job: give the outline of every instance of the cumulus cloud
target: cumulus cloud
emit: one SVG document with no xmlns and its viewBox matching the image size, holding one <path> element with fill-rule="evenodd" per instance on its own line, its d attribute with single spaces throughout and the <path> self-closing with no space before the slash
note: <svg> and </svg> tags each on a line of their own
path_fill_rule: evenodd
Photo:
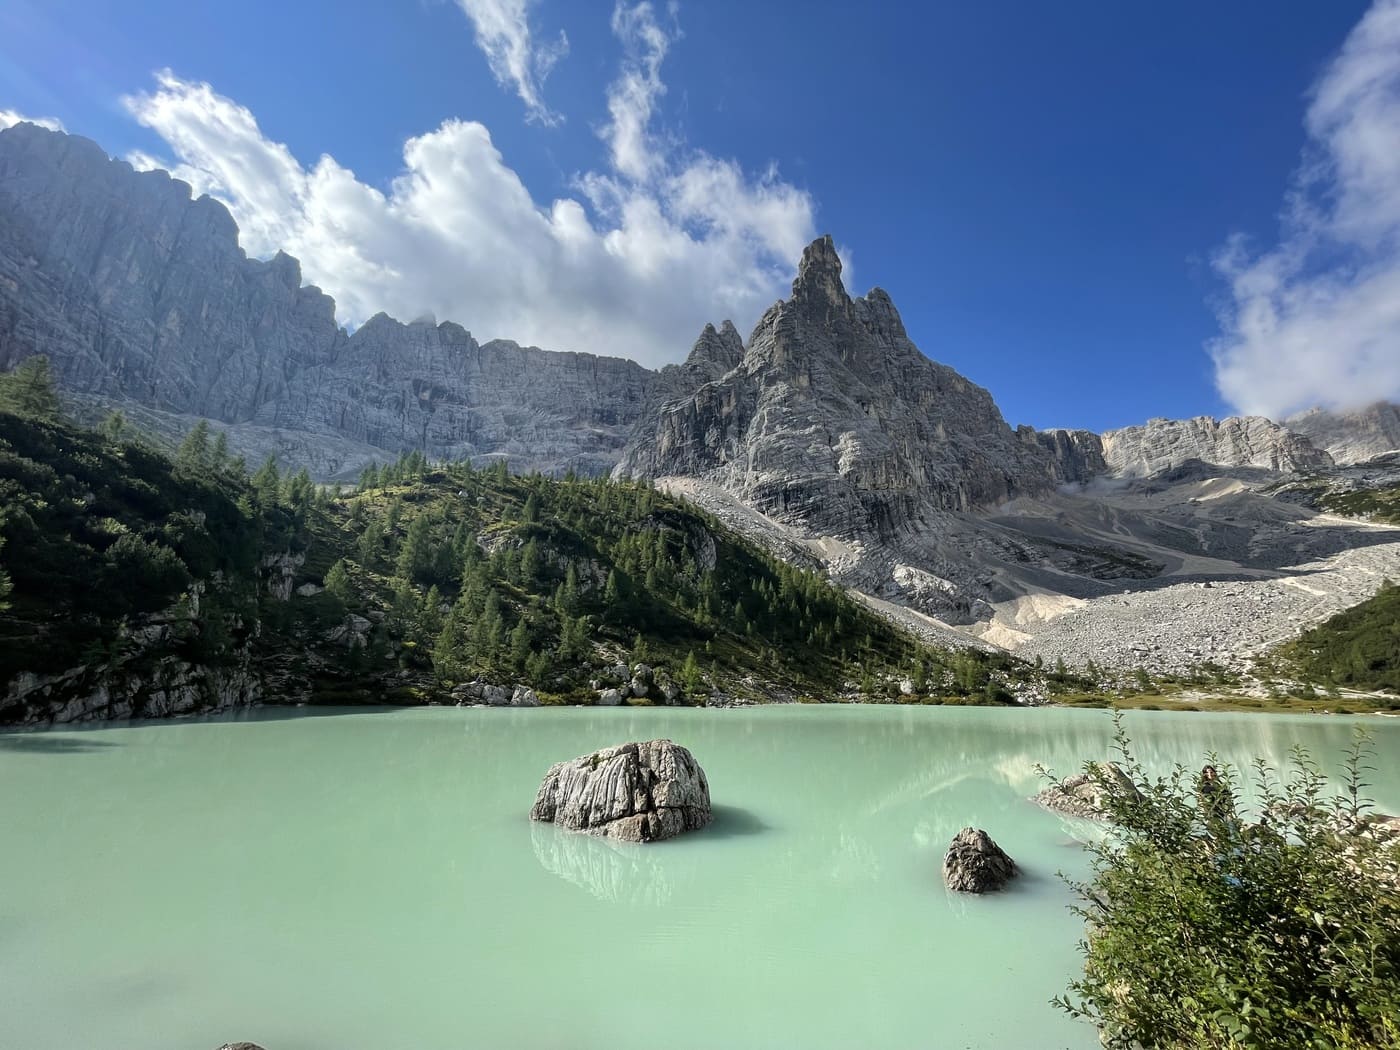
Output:
<svg viewBox="0 0 1400 1050">
<path fill-rule="evenodd" d="M 549 125 L 558 123 L 562 118 L 545 104 L 542 93 L 543 84 L 551 69 L 568 51 L 568 40 L 562 30 L 556 40 L 548 43 L 536 43 L 527 16 L 537 0 L 457 0 L 474 27 L 477 45 L 486 56 L 491 70 L 501 85 L 513 87 L 524 104 L 531 119 Z"/>
<path fill-rule="evenodd" d="M 32 123 L 50 130 L 59 131 L 65 131 L 64 124 L 55 118 L 43 117 L 31 117 L 10 109 L 0 108 L 0 131 L 19 123 L 24 122 Z"/>
<path fill-rule="evenodd" d="M 577 176 L 578 195 L 540 204 L 506 162 L 483 124 L 455 119 L 405 142 L 402 172 L 383 190 L 365 183 L 327 154 L 308 167 L 281 144 L 264 137 L 252 112 L 203 83 L 185 81 L 167 71 L 158 74 L 155 90 L 122 100 L 136 120 L 160 134 L 176 159 L 168 163 L 141 153 L 127 156 L 138 168 L 161 167 L 226 204 L 239 224 L 243 247 L 257 257 L 283 249 L 301 260 L 305 277 L 335 297 L 341 322 L 356 325 L 381 310 L 404 320 L 430 314 L 464 323 L 479 339 L 506 338 L 550 348 L 629 357 L 653 366 L 682 358 L 706 321 L 731 317 L 744 326 L 784 291 L 802 248 L 813 235 L 813 205 L 807 193 L 783 181 L 774 168 L 750 176 L 735 162 L 660 140 L 649 129 L 650 108 L 619 161 L 612 126 L 599 131 L 611 159 L 603 170 Z M 629 93 L 628 78 L 641 40 L 662 53 L 674 37 L 660 30 L 648 5 L 620 6 L 613 23 L 624 43 L 623 72 L 609 92 L 610 103 Z"/>
<path fill-rule="evenodd" d="M 1242 236 L 1231 237 L 1214 258 L 1215 269 L 1229 282 L 1230 300 L 1221 317 L 1222 334 L 1211 346 L 1220 392 L 1237 410 L 1280 417 L 1317 403 L 1332 408 L 1356 407 L 1383 398 L 1400 398 L 1400 0 L 1378 0 L 1353 30 L 1311 92 L 1306 118 L 1308 144 L 1285 209 L 1280 240 L 1271 250 L 1256 253 Z"/>
</svg>

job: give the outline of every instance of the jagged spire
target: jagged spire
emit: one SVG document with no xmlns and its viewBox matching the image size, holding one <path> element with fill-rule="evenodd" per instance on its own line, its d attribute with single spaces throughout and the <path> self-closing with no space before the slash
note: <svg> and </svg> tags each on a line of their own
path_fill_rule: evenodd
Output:
<svg viewBox="0 0 1400 1050">
<path fill-rule="evenodd" d="M 793 299 L 799 301 L 817 299 L 837 304 L 847 301 L 848 297 L 841 280 L 842 265 L 831 237 L 828 233 L 812 242 L 804 251 L 792 289 Z"/>
<path fill-rule="evenodd" d="M 688 365 L 702 370 L 709 376 L 716 378 L 737 367 L 742 361 L 744 350 L 742 339 L 732 323 L 726 319 L 718 330 L 711 324 L 707 324 L 692 349 L 687 361 Z"/>
</svg>

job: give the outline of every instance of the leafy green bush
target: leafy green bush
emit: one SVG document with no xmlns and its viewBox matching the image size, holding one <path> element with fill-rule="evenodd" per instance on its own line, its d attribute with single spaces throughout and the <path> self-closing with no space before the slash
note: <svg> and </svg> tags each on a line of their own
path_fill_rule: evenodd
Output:
<svg viewBox="0 0 1400 1050">
<path fill-rule="evenodd" d="M 1259 760 L 1253 769 L 1260 807 L 1257 822 L 1241 820 L 1226 806 L 1196 804 L 1192 781 L 1180 766 L 1168 777 L 1149 780 L 1134 757 L 1120 721 L 1116 721 L 1119 764 L 1143 790 L 1139 800 L 1105 789 L 1115 831 L 1091 846 L 1094 873 L 1087 883 L 1071 883 L 1084 903 L 1075 909 L 1087 921 L 1084 974 L 1055 1005 L 1098 1026 L 1105 1047 L 1296 1048 L 1400 1047 L 1400 895 L 1397 891 L 1397 845 L 1367 831 L 1363 776 L 1370 745 L 1360 738 L 1349 753 L 1343 794 L 1327 799 L 1322 775 L 1306 753 L 1296 749 L 1286 780 Z M 1222 768 L 1224 790 L 1234 793 L 1229 770 Z M 1107 788 L 1106 774 L 1089 767 Z"/>
</svg>

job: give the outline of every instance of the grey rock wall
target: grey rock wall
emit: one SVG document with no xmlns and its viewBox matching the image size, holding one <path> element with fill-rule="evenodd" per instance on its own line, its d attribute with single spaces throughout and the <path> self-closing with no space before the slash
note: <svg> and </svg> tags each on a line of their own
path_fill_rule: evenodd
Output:
<svg viewBox="0 0 1400 1050">
<path fill-rule="evenodd" d="M 1218 421 L 1206 415 L 1185 420 L 1151 419 L 1148 424 L 1107 431 L 1101 437 L 1104 458 L 1111 471 L 1121 476 L 1144 477 L 1161 474 L 1195 460 L 1224 467 L 1250 467 L 1288 473 L 1330 469 L 1334 464 L 1331 456 L 1317 448 L 1305 437 L 1261 416 L 1233 417 Z"/>
<path fill-rule="evenodd" d="M 1310 440 L 1315 446 L 1328 452 L 1339 465 L 1350 465 L 1366 461 L 1389 452 L 1400 450 L 1400 405 L 1383 401 L 1352 412 L 1333 412 L 1317 409 L 1289 418 L 1285 425 L 1292 431 Z"/>
<path fill-rule="evenodd" d="M 298 261 L 280 252 L 269 261 L 250 260 L 239 246 L 237 228 L 224 206 L 209 198 L 191 199 L 189 186 L 161 172 L 138 173 L 85 139 L 21 123 L 0 133 L 0 370 L 36 353 L 48 355 L 65 390 L 87 397 L 134 403 L 171 416 L 203 417 L 230 425 L 231 444 L 252 459 L 270 450 L 266 431 L 300 432 L 347 443 L 344 457 L 320 448 L 317 461 L 359 463 L 363 445 L 382 450 L 381 460 L 418 448 L 435 457 L 508 457 L 517 469 L 601 473 L 613 466 L 638 412 L 652 373 L 631 361 L 521 347 L 508 341 L 478 342 L 458 324 L 401 323 L 379 314 L 350 335 L 337 324 L 333 299 L 303 283 Z"/>
</svg>

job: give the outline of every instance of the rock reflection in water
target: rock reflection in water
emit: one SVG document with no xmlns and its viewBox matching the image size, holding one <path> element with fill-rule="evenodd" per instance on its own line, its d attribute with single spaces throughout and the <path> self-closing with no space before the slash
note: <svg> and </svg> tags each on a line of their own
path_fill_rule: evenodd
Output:
<svg viewBox="0 0 1400 1050">
<path fill-rule="evenodd" d="M 627 843 L 615 843 L 600 837 L 561 829 L 550 824 L 531 822 L 531 841 L 537 860 L 546 871 L 578 886 L 600 900 L 616 903 L 654 907 L 666 905 L 673 896 L 674 886 L 670 875 L 655 855 L 656 847 Z"/>
</svg>

